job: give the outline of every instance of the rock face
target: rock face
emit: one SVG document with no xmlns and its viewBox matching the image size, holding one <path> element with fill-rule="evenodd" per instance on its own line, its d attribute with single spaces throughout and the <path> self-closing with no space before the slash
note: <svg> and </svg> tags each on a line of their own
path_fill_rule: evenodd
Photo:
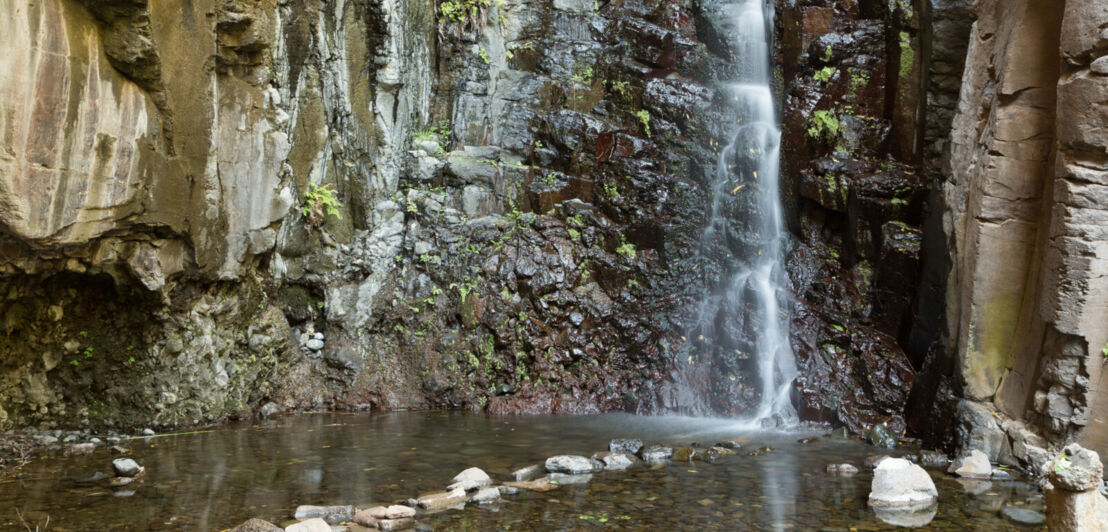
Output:
<svg viewBox="0 0 1108 532">
<path fill-rule="evenodd" d="M 687 312 L 730 261 L 725 250 L 698 251 L 708 205 L 704 174 L 729 131 L 711 109 L 722 99 L 712 73 L 734 68 L 723 51 L 709 49 L 714 22 L 695 2 L 685 0 L 660 7 L 639 0 L 590 6 L 517 1 L 489 9 L 487 21 L 440 19 L 433 3 L 404 0 L 351 0 L 337 6 L 304 0 L 199 0 L 182 9 L 143 0 L 50 0 L 0 8 L 9 26 L 0 39 L 5 75 L 0 86 L 0 330 L 6 340 L 0 366 L 0 425 L 46 422 L 168 426 L 252 415 L 270 401 L 284 411 L 311 408 L 469 407 L 498 413 L 693 410 L 737 413 L 748 403 L 723 360 L 704 361 L 704 388 L 688 395 L 663 384 L 688 347 L 680 334 Z"/>
<path fill-rule="evenodd" d="M 1062 10 L 1057 3 L 1043 0 L 977 2 L 970 9 L 976 19 L 971 28 L 958 103 L 947 145 L 934 172 L 941 181 L 941 211 L 945 253 L 950 258 L 944 335 L 950 351 L 936 350 L 917 393 L 921 422 L 913 426 L 925 434 L 932 431 L 924 418 L 940 419 L 952 414 L 951 391 L 956 390 L 983 409 L 1025 423 L 1021 426 L 986 427 L 975 411 L 957 406 L 961 426 L 984 427 L 984 431 L 958 429 L 958 439 L 989 437 L 997 444 L 995 459 L 1029 466 L 1042 462 L 1043 445 L 1075 439 L 1102 451 L 1108 450 L 1108 421 L 1094 413 L 1108 406 L 1108 392 L 1103 384 L 1104 347 L 1108 342 L 1108 324 L 1093 315 L 1102 315 L 1108 284 L 1103 275 L 1108 267 L 1099 251 L 1108 239 L 1100 228 L 1108 197 L 1104 192 L 1108 138 L 1100 132 L 1108 83 L 1093 64 L 1108 50 L 1100 29 L 1108 20 L 1108 10 L 1101 1 L 1068 1 Z M 954 435 L 936 426 L 930 439 L 939 442 Z"/>
</svg>

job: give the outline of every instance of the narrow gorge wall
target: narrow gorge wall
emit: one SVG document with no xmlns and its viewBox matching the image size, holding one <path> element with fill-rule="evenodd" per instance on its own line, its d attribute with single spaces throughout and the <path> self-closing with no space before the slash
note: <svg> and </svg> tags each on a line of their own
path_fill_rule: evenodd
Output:
<svg viewBox="0 0 1108 532">
<path fill-rule="evenodd" d="M 944 226 L 954 264 L 948 284 L 947 321 L 961 394 L 1026 423 L 1051 441 L 1077 440 L 1102 452 L 1106 450 L 1105 388 L 1102 379 L 1108 331 L 1104 270 L 1104 176 L 1108 144 L 1103 127 L 1107 79 L 1095 63 L 1108 49 L 1108 8 L 1099 2 L 1071 0 L 1064 4 L 1049 1 L 977 2 L 958 111 L 953 126 L 944 193 Z M 1005 426 L 1010 435 L 1020 429 Z"/>
</svg>

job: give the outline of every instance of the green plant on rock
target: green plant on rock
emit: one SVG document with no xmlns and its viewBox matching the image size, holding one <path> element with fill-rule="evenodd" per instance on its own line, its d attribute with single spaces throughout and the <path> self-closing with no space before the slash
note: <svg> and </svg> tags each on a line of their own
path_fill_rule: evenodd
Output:
<svg viewBox="0 0 1108 532">
<path fill-rule="evenodd" d="M 486 24 L 489 10 L 493 4 L 492 0 L 445 0 L 439 3 L 439 10 L 440 16 L 439 20 L 440 28 L 450 23 L 460 23 L 462 30 L 469 29 L 478 30 Z"/>
<path fill-rule="evenodd" d="M 644 132 L 648 138 L 652 135 L 650 125 L 651 116 L 648 110 L 642 109 L 635 113 L 635 116 L 639 119 L 643 126 Z"/>
<path fill-rule="evenodd" d="M 817 110 L 812 113 L 807 132 L 809 136 L 816 139 L 823 138 L 832 140 L 838 136 L 841 131 L 841 126 L 837 116 L 833 110 Z"/>
<path fill-rule="evenodd" d="M 621 234 L 620 237 L 621 243 L 616 249 L 616 253 L 623 255 L 631 259 L 635 259 L 636 255 L 636 247 L 634 244 L 627 241 L 625 236 Z"/>
<path fill-rule="evenodd" d="M 837 69 L 829 66 L 825 66 L 815 73 L 813 76 L 814 79 L 822 83 L 827 83 L 834 75 L 837 71 Z"/>
<path fill-rule="evenodd" d="M 620 195 L 618 189 L 616 185 L 612 183 L 604 183 L 603 188 L 604 192 L 609 196 L 613 198 L 618 198 Z"/>
<path fill-rule="evenodd" d="M 320 228 L 327 216 L 333 216 L 337 219 L 341 219 L 341 214 L 339 210 L 343 205 L 336 197 L 337 192 L 330 184 L 318 185 L 310 182 L 308 191 L 305 195 L 301 211 L 306 218 L 309 228 Z"/>
<path fill-rule="evenodd" d="M 478 50 L 478 55 L 483 61 L 486 65 L 490 63 L 490 61 L 486 51 L 482 48 Z"/>
<path fill-rule="evenodd" d="M 628 101 L 632 98 L 632 93 L 628 81 L 610 81 L 609 84 L 611 90 L 620 96 L 623 100 Z"/>
</svg>

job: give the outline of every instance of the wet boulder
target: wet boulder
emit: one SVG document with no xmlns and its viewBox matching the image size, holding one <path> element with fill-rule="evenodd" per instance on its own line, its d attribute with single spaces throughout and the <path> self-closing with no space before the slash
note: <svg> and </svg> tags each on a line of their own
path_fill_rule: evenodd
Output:
<svg viewBox="0 0 1108 532">
<path fill-rule="evenodd" d="M 337 524 L 351 519 L 356 509 L 352 506 L 324 506 L 302 505 L 297 507 L 294 514 L 294 519 L 303 520 L 314 518 L 320 518 L 331 524 Z"/>
<path fill-rule="evenodd" d="M 989 479 L 992 475 L 992 467 L 987 455 L 980 451 L 974 449 L 957 457 L 947 471 L 963 478 L 978 479 Z"/>
<path fill-rule="evenodd" d="M 924 469 L 904 459 L 898 458 L 889 458 L 880 462 L 875 469 L 869 497 L 869 505 L 875 508 L 882 508 L 911 510 L 929 507 L 937 502 L 938 493 L 933 481 Z"/>
<path fill-rule="evenodd" d="M 120 458 L 112 461 L 112 465 L 115 472 L 118 476 L 125 477 L 136 477 L 144 471 L 144 467 L 140 466 L 135 460 L 128 458 Z"/>
<path fill-rule="evenodd" d="M 560 473 L 574 475 L 585 474 L 597 472 L 602 470 L 604 466 L 601 462 L 583 456 L 571 455 L 560 455 L 548 458 L 545 463 L 546 470 L 551 473 Z"/>
<path fill-rule="evenodd" d="M 642 440 L 636 439 L 612 439 L 609 444 L 609 450 L 614 453 L 617 452 L 624 452 L 633 454 L 637 454 L 642 449 L 643 445 Z"/>
<path fill-rule="evenodd" d="M 476 467 L 465 469 L 451 480 L 451 484 L 446 487 L 449 492 L 460 488 L 467 492 L 492 485 L 492 480 L 486 472 Z"/>
</svg>

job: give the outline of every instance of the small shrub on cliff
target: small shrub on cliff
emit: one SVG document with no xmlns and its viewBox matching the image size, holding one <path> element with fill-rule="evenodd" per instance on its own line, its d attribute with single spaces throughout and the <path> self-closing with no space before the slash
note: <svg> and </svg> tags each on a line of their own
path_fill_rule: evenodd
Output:
<svg viewBox="0 0 1108 532">
<path fill-rule="evenodd" d="M 341 220 L 341 214 L 338 209 L 342 207 L 342 203 L 335 197 L 337 192 L 329 183 L 321 186 L 310 182 L 308 191 L 305 195 L 301 211 L 307 220 L 309 228 L 317 228 L 322 226 L 326 216 L 334 216 Z"/>
<path fill-rule="evenodd" d="M 644 109 L 639 111 L 635 114 L 643 125 L 644 132 L 648 138 L 651 136 L 650 120 L 651 118 L 650 112 Z"/>
</svg>

